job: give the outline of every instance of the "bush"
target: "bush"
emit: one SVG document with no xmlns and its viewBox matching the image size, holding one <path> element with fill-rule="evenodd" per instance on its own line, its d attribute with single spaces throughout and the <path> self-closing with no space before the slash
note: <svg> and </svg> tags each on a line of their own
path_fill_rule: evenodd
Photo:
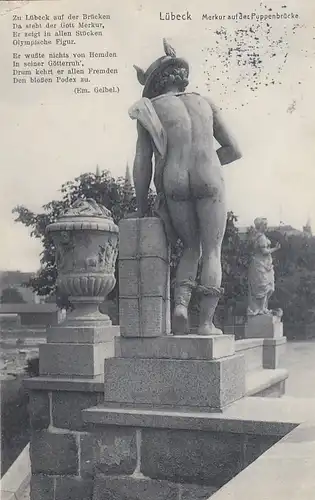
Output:
<svg viewBox="0 0 315 500">
<path fill-rule="evenodd" d="M 25 369 L 26 374 L 30 377 L 34 377 L 39 376 L 39 357 L 34 357 L 36 358 L 31 358 L 27 360 L 27 365 Z"/>
</svg>

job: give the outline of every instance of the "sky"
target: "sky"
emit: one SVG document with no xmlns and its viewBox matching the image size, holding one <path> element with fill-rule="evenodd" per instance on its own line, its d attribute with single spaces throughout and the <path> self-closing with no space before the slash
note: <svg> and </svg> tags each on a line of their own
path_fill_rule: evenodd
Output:
<svg viewBox="0 0 315 500">
<path fill-rule="evenodd" d="M 0 2 L 0 60 L 1 64 L 0 103 L 1 146 L 0 151 L 0 226 L 2 237 L 0 249 L 0 270 L 35 271 L 39 266 L 40 243 L 29 236 L 28 228 L 14 222 L 12 210 L 16 205 L 23 205 L 37 212 L 47 202 L 60 197 L 59 189 L 63 183 L 87 171 L 95 171 L 97 165 L 117 176 L 124 175 L 127 162 L 132 166 L 136 137 L 136 125 L 128 116 L 128 109 L 142 94 L 132 64 L 147 68 L 152 61 L 163 54 L 162 38 L 166 36 L 179 55 L 186 58 L 190 65 L 190 90 L 210 96 L 222 109 L 222 113 L 237 139 L 243 154 L 242 159 L 224 168 L 229 208 L 239 217 L 240 226 L 250 225 L 256 216 L 266 216 L 272 226 L 281 221 L 301 229 L 309 216 L 315 231 L 315 170 L 314 166 L 315 150 L 315 98 L 313 88 L 315 77 L 315 7 L 312 0 L 299 0 L 262 2 L 254 0 L 220 0 L 216 9 L 203 0 L 196 1 L 188 8 L 192 21 L 164 21 L 159 18 L 167 12 L 187 12 L 183 0 L 162 0 L 156 5 L 149 1 L 117 0 L 114 4 L 108 0 L 46 0 L 27 2 Z M 97 94 L 75 95 L 70 84 L 32 85 L 13 85 L 12 77 L 12 15 L 18 12 L 30 14 L 109 13 L 112 19 L 107 22 L 103 38 L 80 37 L 75 46 L 77 51 L 115 51 L 118 56 L 114 63 L 106 61 L 99 64 L 116 65 L 119 74 L 97 79 L 98 84 L 119 84 L 120 92 L 114 95 Z M 299 19 L 259 21 L 226 18 L 241 12 L 247 14 L 298 13 Z M 226 19 L 200 20 L 204 13 L 211 15 L 225 15 Z M 66 52 L 73 49 L 55 49 Z"/>
</svg>

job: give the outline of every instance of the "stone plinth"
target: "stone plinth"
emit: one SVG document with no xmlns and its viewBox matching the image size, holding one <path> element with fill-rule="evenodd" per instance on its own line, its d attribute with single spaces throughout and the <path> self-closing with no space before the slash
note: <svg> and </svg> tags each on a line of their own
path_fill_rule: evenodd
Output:
<svg viewBox="0 0 315 500">
<path fill-rule="evenodd" d="M 244 356 L 235 355 L 234 336 L 188 336 L 178 337 L 168 336 L 150 339 L 131 339 L 122 338 L 116 341 L 116 357 L 105 361 L 104 384 L 104 402 L 113 405 L 123 405 L 137 407 L 146 406 L 159 408 L 170 407 L 178 409 L 220 411 L 229 404 L 243 396 L 245 392 L 245 375 Z"/>
<path fill-rule="evenodd" d="M 249 316 L 248 317 L 245 327 L 245 338 L 278 338 L 283 337 L 283 324 L 280 317 L 275 315 L 263 314 L 265 315 Z"/>
<path fill-rule="evenodd" d="M 58 377 L 98 378 L 104 374 L 104 359 L 114 356 L 114 339 L 119 333 L 119 327 L 110 325 L 106 326 L 99 325 L 95 326 L 92 325 L 79 327 L 79 326 L 74 327 L 66 326 L 54 327 L 48 330 L 47 343 L 39 346 L 39 353 L 40 375 Z"/>
<path fill-rule="evenodd" d="M 121 335 L 125 337 L 156 337 L 164 335 L 170 332 L 170 302 L 169 251 L 162 223 L 158 218 L 144 218 L 140 219 L 126 219 L 120 222 L 119 259 L 120 320 Z"/>
<path fill-rule="evenodd" d="M 47 226 L 46 230 L 52 237 L 56 250 L 56 262 L 58 273 L 57 283 L 60 291 L 67 295 L 73 307 L 69 313 L 64 323 L 57 327 L 50 328 L 47 333 L 47 344 L 40 347 L 39 356 L 40 376 L 85 378 L 96 379 L 104 375 L 103 360 L 114 355 L 114 337 L 119 334 L 119 328 L 113 326 L 108 316 L 100 313 L 99 306 L 114 287 L 116 282 L 115 273 L 115 265 L 118 252 L 118 228 L 114 222 L 110 211 L 103 206 L 98 204 L 92 199 L 79 199 L 53 223 Z"/>
<path fill-rule="evenodd" d="M 122 358 L 140 358 L 177 359 L 212 360 L 224 357 L 231 356 L 235 353 L 235 347 L 234 336 L 230 335 L 208 337 L 204 336 L 193 335 L 177 336 L 170 335 L 167 336 L 149 339 L 145 338 L 132 339 L 119 337 L 115 338 L 115 356 Z"/>
<path fill-rule="evenodd" d="M 136 407 L 142 406 L 169 407 L 180 409 L 184 408 L 193 410 L 220 411 L 234 401 L 244 396 L 245 390 L 245 373 L 243 356 L 235 355 L 215 360 L 149 359 L 125 358 L 115 358 L 106 360 L 104 378 L 105 382 L 104 395 L 105 402 Z"/>
</svg>

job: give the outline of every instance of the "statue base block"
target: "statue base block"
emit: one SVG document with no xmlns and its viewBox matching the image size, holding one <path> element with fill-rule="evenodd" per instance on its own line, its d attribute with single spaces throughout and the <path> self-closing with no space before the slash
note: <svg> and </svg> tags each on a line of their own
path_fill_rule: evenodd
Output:
<svg viewBox="0 0 315 500">
<path fill-rule="evenodd" d="M 209 411 L 221 411 L 230 404 L 244 396 L 245 392 L 245 374 L 244 357 L 240 355 L 232 355 L 221 359 L 209 360 L 183 359 L 115 358 L 105 360 L 104 387 L 104 404 L 108 405 L 138 408 L 144 407 L 149 408 L 170 408 L 178 410 Z"/>
<path fill-rule="evenodd" d="M 248 316 L 247 321 L 245 327 L 245 338 L 279 338 L 283 337 L 283 324 L 280 317 L 274 315 L 264 314 L 262 315 L 252 316 Z"/>
<path fill-rule="evenodd" d="M 147 358 L 170 359 L 181 359 L 210 360 L 231 356 L 235 353 L 235 343 L 233 335 L 201 336 L 195 335 L 174 336 L 170 335 L 151 339 L 145 338 L 129 338 L 117 337 L 115 340 L 115 356 L 122 358 Z"/>
<path fill-rule="evenodd" d="M 98 326 L 68 326 L 52 327 L 47 334 L 47 344 L 42 344 L 39 348 L 39 354 L 40 376 L 84 378 L 98 378 L 104 374 L 104 359 L 114 356 L 114 340 L 115 336 L 119 335 L 119 327 L 115 326 Z"/>
<path fill-rule="evenodd" d="M 162 336 L 170 333 L 170 279 L 169 250 L 162 222 L 159 218 L 133 218 L 120 221 L 119 256 L 119 317 L 122 337 L 147 337 L 152 338 Z"/>
</svg>

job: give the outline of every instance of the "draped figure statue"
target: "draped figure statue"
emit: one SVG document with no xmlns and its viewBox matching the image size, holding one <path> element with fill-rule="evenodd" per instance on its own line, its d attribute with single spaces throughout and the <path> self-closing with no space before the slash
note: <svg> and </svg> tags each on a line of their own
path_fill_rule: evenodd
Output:
<svg viewBox="0 0 315 500">
<path fill-rule="evenodd" d="M 249 316 L 254 316 L 264 314 L 273 314 L 268 308 L 269 300 L 275 289 L 275 281 L 272 254 L 280 248 L 279 242 L 272 249 L 271 244 L 265 233 L 268 227 L 267 218 L 260 217 L 255 219 L 254 223 L 255 227 L 255 233 L 253 237 L 253 253 L 250 264 L 248 274 L 248 285 L 249 291 L 248 304 L 248 308 L 247 312 Z"/>
</svg>

